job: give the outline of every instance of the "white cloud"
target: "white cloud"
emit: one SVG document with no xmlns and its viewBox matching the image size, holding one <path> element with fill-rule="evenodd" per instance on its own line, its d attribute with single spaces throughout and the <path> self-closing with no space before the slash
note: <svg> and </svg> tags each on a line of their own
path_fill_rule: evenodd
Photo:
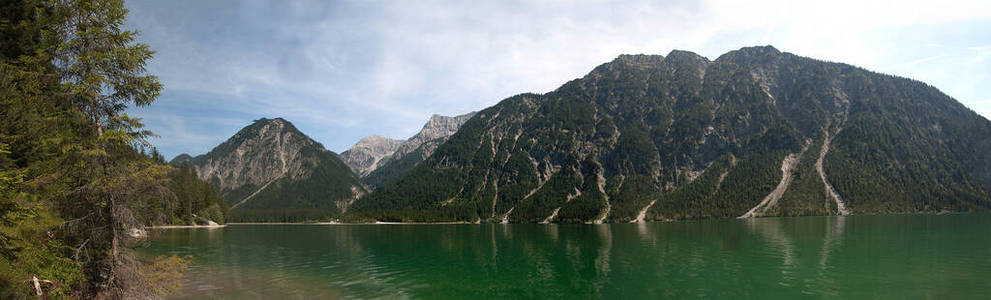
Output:
<svg viewBox="0 0 991 300">
<path fill-rule="evenodd" d="M 991 7 L 980 1 L 784 1 L 597 1 L 574 3 L 569 1 L 503 2 L 470 1 L 328 2 L 319 1 L 210 3 L 174 1 L 131 2 L 133 25 L 143 31 L 142 39 L 159 51 L 151 68 L 167 85 L 165 99 L 178 94 L 214 94 L 220 111 L 230 111 L 239 120 L 265 116 L 283 116 L 332 149 L 340 151 L 362 136 L 372 133 L 401 139 L 415 132 L 431 113 L 456 114 L 484 108 L 508 96 L 524 92 L 547 92 L 622 53 L 665 54 L 674 48 L 693 51 L 713 59 L 725 52 L 747 46 L 769 43 L 782 50 L 816 58 L 849 63 L 884 72 L 907 76 L 923 76 L 952 96 L 962 99 L 984 99 L 990 94 L 981 91 L 989 75 L 987 29 L 991 29 Z M 942 40 L 948 32 L 960 34 L 959 24 L 985 24 L 964 38 Z M 163 136 L 163 140 L 177 138 L 190 145 L 203 142 L 198 136 Z M 942 26 L 953 27 L 942 32 L 918 32 Z M 966 70 L 971 78 L 960 81 L 960 70 Z M 150 109 L 149 114 L 177 113 Z M 950 59 L 964 54 L 969 61 Z"/>
</svg>

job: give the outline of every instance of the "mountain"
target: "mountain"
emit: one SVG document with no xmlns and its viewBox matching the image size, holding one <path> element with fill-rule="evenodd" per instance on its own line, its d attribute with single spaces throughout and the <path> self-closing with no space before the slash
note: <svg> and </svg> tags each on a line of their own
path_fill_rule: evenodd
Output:
<svg viewBox="0 0 991 300">
<path fill-rule="evenodd" d="M 401 146 L 397 148 L 393 156 L 389 158 L 389 161 L 394 161 L 402 159 L 421 148 L 425 149 L 422 153 L 428 157 L 437 146 L 453 134 L 469 119 L 477 112 L 471 112 L 469 113 L 452 117 L 438 115 L 434 114 L 417 134 L 403 142 Z"/>
<path fill-rule="evenodd" d="M 186 153 L 182 153 L 174 158 L 169 162 L 170 164 L 178 166 L 186 164 L 190 164 L 193 160 L 194 158 L 188 154 Z"/>
<path fill-rule="evenodd" d="M 687 51 L 673 51 L 667 55 L 622 55 L 549 93 L 515 95 L 475 114 L 421 163 L 354 204 L 348 219 L 402 221 L 617 222 L 733 217 L 893 213 L 948 210 L 985 210 L 991 207 L 991 122 L 925 83 L 872 72 L 845 64 L 821 61 L 781 52 L 770 46 L 745 48 L 722 55 L 714 61 Z"/>
<path fill-rule="evenodd" d="M 360 140 L 348 150 L 340 154 L 340 158 L 359 176 L 365 176 L 379 167 L 384 159 L 390 156 L 402 145 L 404 141 L 386 138 L 375 135 L 371 135 Z"/>
<path fill-rule="evenodd" d="M 461 125 L 473 116 L 475 112 L 465 114 L 453 117 L 433 115 L 417 134 L 404 141 L 398 141 L 379 137 L 374 135 L 362 139 L 349 150 L 342 153 L 341 157 L 359 176 L 363 177 L 363 183 L 372 188 L 376 188 L 399 177 L 432 154 L 436 147 L 457 131 Z"/>
<path fill-rule="evenodd" d="M 284 218 L 319 218 L 346 212 L 350 204 L 367 192 L 358 179 L 338 156 L 302 133 L 289 122 L 281 118 L 269 119 L 264 118 L 255 121 L 206 154 L 194 157 L 183 154 L 172 160 L 173 164 L 187 164 L 193 168 L 198 177 L 213 184 L 229 204 L 231 218 L 236 221 L 261 221 L 266 220 L 288 221 Z"/>
</svg>

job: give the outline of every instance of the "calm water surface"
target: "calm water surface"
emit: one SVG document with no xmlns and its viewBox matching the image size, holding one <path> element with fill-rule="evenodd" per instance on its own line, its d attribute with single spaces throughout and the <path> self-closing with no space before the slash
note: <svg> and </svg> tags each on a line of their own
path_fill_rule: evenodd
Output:
<svg viewBox="0 0 991 300">
<path fill-rule="evenodd" d="M 145 255 L 173 254 L 193 256 L 193 266 L 186 272 L 178 299 L 465 298 L 597 298 L 620 299 L 675 297 L 738 298 L 985 298 L 991 296 L 991 214 L 771 218 L 664 223 L 592 225 L 483 224 L 479 225 L 232 225 L 222 229 L 171 229 L 154 232 L 150 245 L 141 250 Z"/>
</svg>

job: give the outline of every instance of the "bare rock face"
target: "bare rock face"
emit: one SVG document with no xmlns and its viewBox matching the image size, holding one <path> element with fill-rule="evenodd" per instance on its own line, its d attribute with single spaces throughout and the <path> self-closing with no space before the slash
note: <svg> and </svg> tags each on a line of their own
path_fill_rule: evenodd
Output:
<svg viewBox="0 0 991 300">
<path fill-rule="evenodd" d="M 450 117 L 433 114 L 430 119 L 417 134 L 403 142 L 397 149 L 394 154 L 385 161 L 385 163 L 401 159 L 420 148 L 425 147 L 421 153 L 424 159 L 430 155 L 437 146 L 453 134 L 469 119 L 476 114 L 472 112 L 462 115 Z"/>
<path fill-rule="evenodd" d="M 244 128 L 232 137 L 206 154 L 195 157 L 180 156 L 172 161 L 176 164 L 190 164 L 200 178 L 213 184 L 227 201 L 232 210 L 241 209 L 318 209 L 344 211 L 348 205 L 366 192 L 356 177 L 337 155 L 311 139 L 297 129 L 289 122 L 281 118 L 271 119 L 263 118 Z"/>
<path fill-rule="evenodd" d="M 405 141 L 390 139 L 375 135 L 371 135 L 360 140 L 352 147 L 340 155 L 342 160 L 360 177 L 366 176 L 381 165 L 382 159 L 391 156 Z"/>
<path fill-rule="evenodd" d="M 300 148 L 316 146 L 316 142 L 301 134 L 293 128 L 286 128 L 292 125 L 281 119 L 275 119 L 261 124 L 256 123 L 246 128 L 255 130 L 243 130 L 229 140 L 230 144 L 226 143 L 219 147 L 230 146 L 232 151 L 219 153 L 215 150 L 210 152 L 195 168 L 199 176 L 204 179 L 217 181 L 217 187 L 221 190 L 231 190 L 250 184 L 261 186 L 277 178 L 286 177 L 292 179 L 300 179 L 309 175 L 311 171 L 303 168 L 304 158 L 300 157 Z"/>
<path fill-rule="evenodd" d="M 433 115 L 417 134 L 404 141 L 390 139 L 374 135 L 362 139 L 347 151 L 341 154 L 341 158 L 347 163 L 356 174 L 365 179 L 368 186 L 374 188 L 396 177 L 425 159 L 444 141 L 453 134 L 469 119 L 476 114 L 472 112 L 467 114 L 452 117 L 437 115 Z"/>
</svg>

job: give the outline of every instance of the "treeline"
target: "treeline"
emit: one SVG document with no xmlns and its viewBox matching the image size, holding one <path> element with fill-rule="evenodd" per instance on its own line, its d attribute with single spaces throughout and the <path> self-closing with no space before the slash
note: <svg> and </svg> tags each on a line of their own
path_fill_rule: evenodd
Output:
<svg viewBox="0 0 991 300">
<path fill-rule="evenodd" d="M 231 211 L 228 221 L 231 222 L 278 222 L 293 223 L 310 222 L 327 221 L 339 216 L 339 212 L 335 210 L 313 209 L 240 209 Z"/>
<path fill-rule="evenodd" d="M 203 225 L 211 221 L 222 224 L 226 222 L 228 213 L 228 207 L 226 201 L 220 196 L 212 185 L 198 178 L 194 170 L 188 164 L 173 168 L 169 175 L 169 189 L 176 194 L 177 201 L 173 202 L 171 207 L 163 207 L 162 211 L 168 215 L 168 223 L 178 225 Z M 160 163 L 165 164 L 164 159 L 160 159 Z"/>
<path fill-rule="evenodd" d="M 125 111 L 129 106 L 149 106 L 159 94 L 162 87 L 157 78 L 146 73 L 145 66 L 154 53 L 146 45 L 135 42 L 136 32 L 122 29 L 127 12 L 121 0 L 15 0 L 0 2 L 0 299 L 49 298 L 84 298 L 129 299 L 154 297 L 175 288 L 178 277 L 163 275 L 179 272 L 186 264 L 179 258 L 162 258 L 152 262 L 139 260 L 130 250 L 141 239 L 133 230 L 149 224 L 186 223 L 193 221 L 187 213 L 193 212 L 223 221 L 223 202 L 216 199 L 217 194 L 189 177 L 188 171 L 168 166 L 146 139 L 153 134 L 144 129 L 139 119 L 128 116 Z M 143 153 L 150 148 L 153 154 Z"/>
</svg>

